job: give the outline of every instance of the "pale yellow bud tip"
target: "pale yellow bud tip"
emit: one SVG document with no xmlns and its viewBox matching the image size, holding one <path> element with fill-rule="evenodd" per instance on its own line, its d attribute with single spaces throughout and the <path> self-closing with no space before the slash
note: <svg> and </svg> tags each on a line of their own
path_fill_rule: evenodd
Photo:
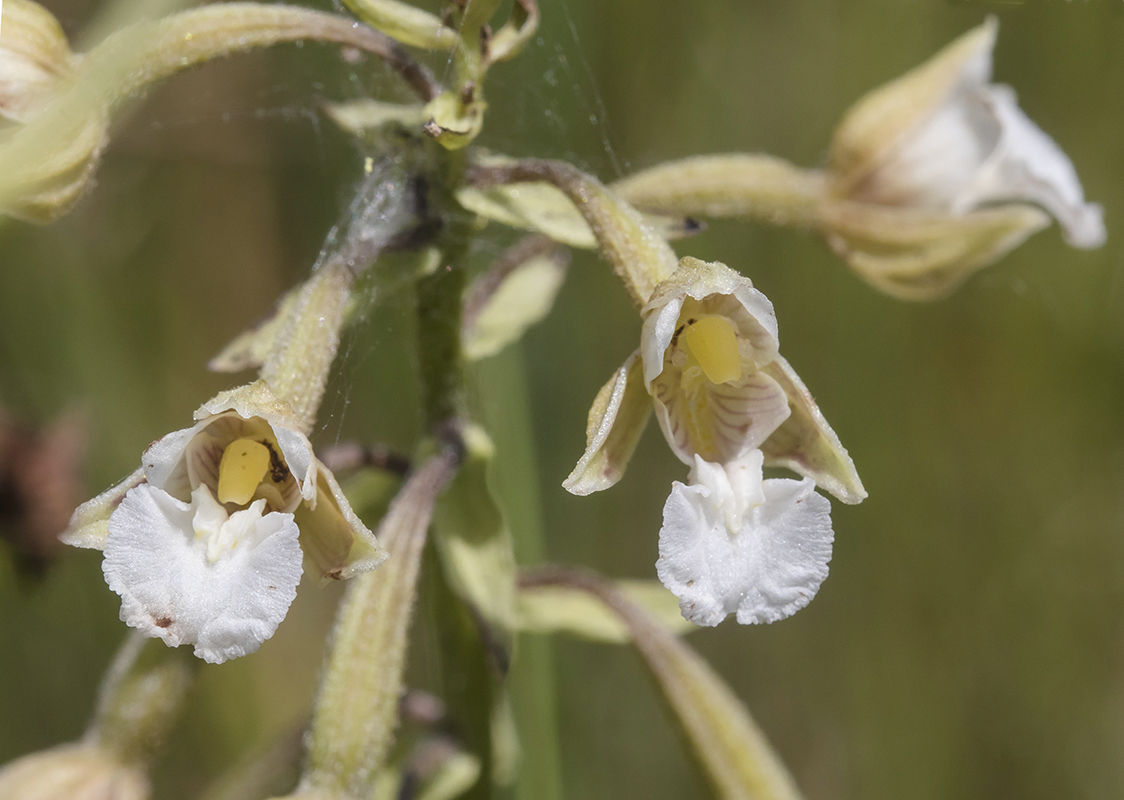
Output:
<svg viewBox="0 0 1124 800">
<path fill-rule="evenodd" d="M 252 498 L 270 466 L 270 451 L 265 445 L 248 438 L 239 438 L 228 445 L 224 451 L 219 465 L 218 498 L 221 503 L 245 504 Z"/>
<path fill-rule="evenodd" d="M 743 373 L 736 332 L 732 323 L 723 316 L 706 316 L 690 324 L 683 330 L 681 337 L 687 350 L 697 361 L 707 378 L 712 382 L 717 384 L 740 380 Z"/>
</svg>

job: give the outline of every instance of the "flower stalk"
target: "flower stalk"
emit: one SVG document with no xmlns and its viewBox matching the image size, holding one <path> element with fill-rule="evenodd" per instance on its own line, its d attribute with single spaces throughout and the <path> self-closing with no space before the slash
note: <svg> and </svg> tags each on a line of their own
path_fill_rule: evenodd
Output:
<svg viewBox="0 0 1124 800">
<path fill-rule="evenodd" d="M 84 738 L 84 742 L 111 753 L 124 763 L 147 763 L 156 753 L 181 711 L 184 699 L 194 677 L 197 661 L 189 657 L 186 651 L 167 648 L 162 644 L 131 630 L 103 681 L 95 713 Z"/>
<path fill-rule="evenodd" d="M 821 171 L 800 168 L 782 159 L 762 154 L 729 154 L 709 156 L 698 156 L 658 165 L 614 182 L 610 188 L 626 201 L 638 208 L 673 209 L 678 213 L 711 218 L 733 217 L 757 220 L 768 224 L 805 227 L 814 225 L 825 179 Z"/>
<path fill-rule="evenodd" d="M 323 265 L 301 289 L 284 325 L 279 333 L 273 349 L 262 364 L 261 375 L 277 397 L 291 406 L 305 434 L 311 431 L 338 348 L 346 308 L 356 273 L 343 261 L 334 260 Z"/>
<path fill-rule="evenodd" d="M 310 736 L 309 763 L 300 791 L 338 792 L 351 797 L 369 797 L 373 778 L 385 763 L 398 721 L 398 708 L 412 612 L 417 592 L 417 580 L 436 497 L 456 471 L 460 458 L 460 445 L 450 440 L 408 479 L 377 531 L 391 557 L 381 570 L 353 580 L 341 607 L 332 639 L 333 643 L 318 698 Z"/>
<path fill-rule="evenodd" d="M 502 165 L 476 165 L 468 171 L 468 182 L 473 186 L 484 187 L 523 182 L 544 182 L 554 185 L 569 197 L 595 234 L 603 254 L 610 262 L 638 308 L 645 304 L 657 285 L 670 276 L 676 268 L 677 258 L 665 239 L 630 205 L 594 178 L 565 162 L 551 160 L 525 159 Z"/>
<path fill-rule="evenodd" d="M 611 583 L 589 572 L 561 567 L 548 567 L 521 574 L 520 587 L 558 586 L 582 591 L 598 599 L 624 623 L 688 740 L 698 765 L 719 798 L 754 800 L 800 800 L 801 795 L 792 778 L 740 700 L 704 659 Z"/>
</svg>

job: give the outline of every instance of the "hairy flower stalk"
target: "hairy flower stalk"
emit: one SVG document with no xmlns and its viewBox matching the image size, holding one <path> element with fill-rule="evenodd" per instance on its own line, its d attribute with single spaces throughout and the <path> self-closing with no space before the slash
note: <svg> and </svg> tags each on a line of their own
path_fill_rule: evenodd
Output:
<svg viewBox="0 0 1124 800">
<path fill-rule="evenodd" d="M 22 757 L 0 769 L 0 796 L 8 800 L 146 800 L 150 795 L 148 772 L 154 757 L 180 712 L 194 673 L 194 667 L 184 654 L 158 646 L 131 631 L 103 680 L 96 709 L 90 725 L 81 741 Z"/>
<path fill-rule="evenodd" d="M 631 600 L 613 584 L 589 572 L 557 567 L 546 567 L 520 574 L 520 587 L 563 587 L 589 594 L 604 603 L 623 623 L 668 703 L 702 772 L 719 798 L 761 800 L 799 800 L 801 795 L 793 779 L 741 701 L 705 661 L 648 612 Z"/>
<path fill-rule="evenodd" d="M 336 43 L 376 55 L 396 69 L 422 100 L 430 100 L 439 91 L 431 76 L 390 37 L 345 17 L 294 6 L 247 3 L 222 3 L 185 11 L 154 22 L 142 22 L 116 32 L 83 56 L 71 56 L 66 42 L 51 15 L 30 0 L 7 0 L 4 5 L 5 42 L 0 47 L 0 107 L 6 116 L 21 123 L 0 140 L 0 210 L 29 220 L 49 222 L 67 212 L 88 188 L 108 139 L 109 115 L 116 106 L 146 86 L 196 64 L 246 50 L 290 41 L 309 40 Z"/>
<path fill-rule="evenodd" d="M 570 199 L 594 232 L 603 254 L 610 262 L 637 306 L 643 306 L 658 284 L 673 273 L 678 259 L 668 244 L 630 205 L 622 202 L 599 182 L 566 162 L 548 160 L 526 159 L 504 165 L 471 167 L 467 177 L 468 183 L 478 187 L 527 182 L 545 182 L 556 186 Z"/>
<path fill-rule="evenodd" d="M 309 763 L 298 793 L 333 792 L 356 798 L 369 796 L 372 779 L 385 763 L 398 721 L 398 710 L 412 611 L 416 598 L 416 585 L 428 529 L 438 495 L 455 472 L 461 456 L 459 443 L 446 443 L 409 478 L 378 529 L 378 536 L 391 557 L 382 569 L 352 582 L 338 615 L 331 650 L 317 701 L 310 738 Z"/>
<path fill-rule="evenodd" d="M 321 579 L 349 578 L 376 568 L 387 557 L 372 534 L 355 515 L 331 472 L 315 457 L 308 439 L 336 351 L 354 274 L 349 264 L 329 259 L 297 293 L 264 360 L 261 380 L 220 394 L 195 412 L 196 425 L 164 436 L 145 451 L 140 469 L 125 481 L 78 508 L 63 540 L 78 546 L 105 549 L 103 571 L 111 588 L 122 597 L 122 619 L 147 635 L 163 639 L 169 645 L 192 644 L 198 657 L 217 663 L 255 651 L 277 628 L 293 599 L 305 565 Z"/>
</svg>

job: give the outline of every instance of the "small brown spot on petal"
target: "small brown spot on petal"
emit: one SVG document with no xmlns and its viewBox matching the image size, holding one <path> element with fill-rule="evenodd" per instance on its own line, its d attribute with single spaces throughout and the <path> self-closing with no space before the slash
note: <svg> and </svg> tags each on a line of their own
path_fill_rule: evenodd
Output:
<svg viewBox="0 0 1124 800">
<path fill-rule="evenodd" d="M 173 619 L 169 617 L 159 617 L 154 620 L 154 624 L 158 627 L 164 629 L 170 627 L 173 623 Z"/>
</svg>

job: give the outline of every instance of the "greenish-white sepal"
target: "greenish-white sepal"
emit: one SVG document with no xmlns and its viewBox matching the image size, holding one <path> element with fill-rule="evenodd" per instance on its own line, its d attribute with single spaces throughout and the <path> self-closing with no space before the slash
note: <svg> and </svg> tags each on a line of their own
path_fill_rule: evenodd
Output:
<svg viewBox="0 0 1124 800">
<path fill-rule="evenodd" d="M 317 500 L 314 504 L 304 503 L 295 510 L 295 519 L 300 531 L 300 543 L 308 570 L 323 581 L 351 578 L 379 567 L 389 557 L 374 535 L 363 523 L 355 513 L 331 471 L 317 461 Z"/>
<path fill-rule="evenodd" d="M 282 296 L 269 316 L 251 328 L 241 333 L 208 362 L 207 366 L 210 371 L 229 373 L 252 369 L 260 368 L 276 343 L 279 335 L 284 328 L 287 320 L 300 295 L 301 288 L 297 287 Z"/>
<path fill-rule="evenodd" d="M 456 190 L 457 199 L 465 208 L 487 219 L 522 230 L 539 232 L 562 244 L 581 249 L 596 249 L 599 245 L 597 238 L 581 213 L 561 190 L 547 183 L 526 182 L 517 184 L 480 188 L 463 186 Z M 640 215 L 664 239 L 674 240 L 695 233 L 699 228 L 686 224 L 681 218 L 655 215 Z"/>
<path fill-rule="evenodd" d="M 423 783 L 414 796 L 418 800 L 452 800 L 464 794 L 478 781 L 481 771 L 480 758 L 459 750 L 450 754 Z"/>
<path fill-rule="evenodd" d="M 546 317 L 566 276 L 569 260 L 551 252 L 530 259 L 514 269 L 500 283 L 468 329 L 463 332 L 463 347 L 467 359 L 476 360 L 493 355 L 520 338 L 526 330 Z"/>
<path fill-rule="evenodd" d="M 621 478 L 649 419 L 653 406 L 644 385 L 642 364 L 637 350 L 601 389 L 595 399 L 588 416 L 586 450 L 572 472 L 563 483 L 563 487 L 572 494 L 583 496 L 612 487 Z"/>
<path fill-rule="evenodd" d="M 998 29 L 998 21 L 993 15 L 979 26 L 961 36 L 927 61 L 898 78 L 869 92 L 849 109 L 836 129 L 829 152 L 830 170 L 833 191 L 841 196 L 847 195 L 872 173 L 888 154 L 939 108 L 959 86 L 984 83 L 991 75 L 991 55 Z"/>
<path fill-rule="evenodd" d="M 345 0 L 345 4 L 368 25 L 407 45 L 432 50 L 449 50 L 455 48 L 460 40 L 456 31 L 444 25 L 440 18 L 430 13 L 398 0 Z"/>
<path fill-rule="evenodd" d="M 488 43 L 487 60 L 489 64 L 508 60 L 518 55 L 532 38 L 538 28 L 540 15 L 536 2 L 524 0 L 515 0 L 509 20 L 495 32 Z"/>
<path fill-rule="evenodd" d="M 961 215 L 846 201 L 831 201 L 822 205 L 819 215 L 822 232 L 831 248 L 867 282 L 885 293 L 903 300 L 924 301 L 939 299 L 950 294 L 975 272 L 995 262 L 1035 233 L 1050 225 L 1050 215 L 1035 206 L 1016 204 L 981 209 Z"/>
<path fill-rule="evenodd" d="M 118 484 L 82 504 L 74 511 L 67 528 L 60 536 L 60 541 L 72 546 L 91 549 L 104 549 L 107 536 L 109 518 L 120 504 L 129 490 L 145 482 L 145 471 L 142 466 Z"/>
<path fill-rule="evenodd" d="M 328 103 L 324 107 L 329 117 L 342 129 L 353 134 L 361 134 L 393 124 L 411 128 L 419 128 L 429 118 L 424 106 L 395 104 L 365 98 L 341 103 Z"/>
<path fill-rule="evenodd" d="M 0 796 L 8 800 L 39 800 L 43 798 L 64 798 L 71 800 L 82 798 L 109 798 L 113 800 L 149 800 L 152 787 L 141 762 L 125 762 L 118 755 L 93 743 L 84 741 L 80 743 L 67 744 L 22 756 L 0 767 Z"/>
<path fill-rule="evenodd" d="M 628 626 L 600 600 L 581 590 L 561 585 L 540 585 L 520 588 L 516 600 L 517 624 L 520 631 L 540 634 L 563 633 L 594 641 L 616 644 L 626 644 L 633 641 Z M 697 628 L 681 615 L 678 599 L 659 582 L 651 580 L 625 580 L 617 582 L 617 587 L 632 601 L 646 610 L 674 633 L 687 633 Z"/>
<path fill-rule="evenodd" d="M 784 467 L 815 481 L 816 485 L 846 504 L 859 504 L 867 495 L 851 457 L 819 409 L 809 391 L 787 361 L 779 356 L 762 369 L 784 389 L 789 401 L 790 414 L 760 447 L 765 455 L 765 465 Z"/>
<path fill-rule="evenodd" d="M 457 474 L 439 498 L 434 512 L 433 525 L 434 537 L 448 582 L 456 594 L 470 604 L 502 638 L 513 628 L 515 566 L 511 536 L 502 512 L 495 500 L 489 484 L 489 472 L 495 448 L 485 432 L 479 426 L 467 425 L 463 432 L 465 455 Z"/>
</svg>

